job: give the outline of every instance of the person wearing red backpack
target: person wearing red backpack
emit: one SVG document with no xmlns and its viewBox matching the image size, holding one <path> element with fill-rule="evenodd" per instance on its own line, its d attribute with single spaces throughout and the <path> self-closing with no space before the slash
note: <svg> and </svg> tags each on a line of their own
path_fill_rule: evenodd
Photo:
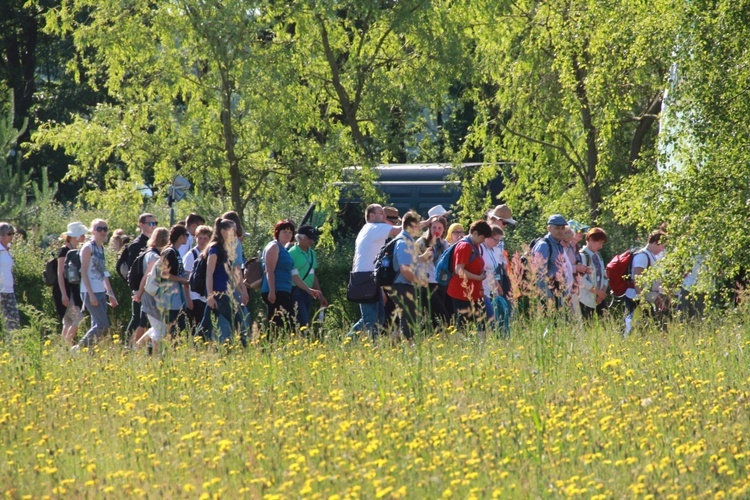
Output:
<svg viewBox="0 0 750 500">
<path fill-rule="evenodd" d="M 647 245 L 643 248 L 633 253 L 631 264 L 631 269 L 629 285 L 623 296 L 628 312 L 625 318 L 625 327 L 624 336 L 627 336 L 631 331 L 633 327 L 633 316 L 639 302 L 639 298 L 643 290 L 637 283 L 637 277 L 656 262 L 665 249 L 666 243 L 666 233 L 661 230 L 655 230 L 649 236 Z M 663 309 L 663 296 L 661 293 L 661 285 L 658 281 L 651 284 L 650 289 L 645 296 L 648 302 L 655 304 L 658 309 Z"/>
</svg>

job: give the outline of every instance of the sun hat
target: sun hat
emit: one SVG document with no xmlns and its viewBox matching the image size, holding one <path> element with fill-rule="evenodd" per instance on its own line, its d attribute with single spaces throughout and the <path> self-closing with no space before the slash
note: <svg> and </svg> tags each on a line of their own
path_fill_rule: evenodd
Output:
<svg viewBox="0 0 750 500">
<path fill-rule="evenodd" d="M 61 237 L 65 238 L 66 237 L 70 237 L 77 238 L 86 234 L 89 232 L 88 228 L 84 224 L 80 222 L 72 222 L 67 225 L 67 232 L 62 233 Z"/>
<path fill-rule="evenodd" d="M 492 218 L 500 219 L 508 223 L 513 225 L 518 224 L 516 220 L 512 218 L 512 213 L 510 208 L 505 204 L 496 206 L 488 215 Z"/>
<path fill-rule="evenodd" d="M 397 207 L 388 206 L 390 207 L 384 207 L 383 209 L 385 216 L 389 221 L 397 223 L 397 224 L 401 222 L 401 218 L 399 217 L 399 213 Z"/>
<path fill-rule="evenodd" d="M 448 215 L 452 212 L 447 210 L 441 205 L 437 205 L 429 209 L 428 213 L 428 217 L 430 218 L 434 216 L 444 216 Z"/>
</svg>

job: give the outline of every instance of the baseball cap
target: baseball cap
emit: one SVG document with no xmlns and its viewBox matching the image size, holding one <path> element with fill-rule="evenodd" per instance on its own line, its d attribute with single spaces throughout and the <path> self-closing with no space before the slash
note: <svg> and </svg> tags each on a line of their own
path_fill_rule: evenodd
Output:
<svg viewBox="0 0 750 500">
<path fill-rule="evenodd" d="M 547 224 L 548 225 L 565 226 L 567 225 L 567 221 L 562 215 L 558 214 L 554 214 L 549 217 Z"/>
</svg>

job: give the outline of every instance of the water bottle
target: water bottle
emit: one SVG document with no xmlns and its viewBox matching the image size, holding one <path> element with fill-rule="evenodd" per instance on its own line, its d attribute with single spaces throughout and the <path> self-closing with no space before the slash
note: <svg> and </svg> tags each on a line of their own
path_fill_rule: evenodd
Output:
<svg viewBox="0 0 750 500">
<path fill-rule="evenodd" d="M 322 307 L 319 312 L 318 315 L 318 322 L 323 323 L 325 319 L 325 307 Z"/>
</svg>

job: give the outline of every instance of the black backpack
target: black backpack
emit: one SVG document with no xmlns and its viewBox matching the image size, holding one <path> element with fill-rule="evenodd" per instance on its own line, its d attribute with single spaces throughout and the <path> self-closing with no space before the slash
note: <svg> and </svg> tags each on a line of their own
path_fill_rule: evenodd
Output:
<svg viewBox="0 0 750 500">
<path fill-rule="evenodd" d="M 75 249 L 76 250 L 70 250 L 66 255 L 64 263 L 64 274 L 66 281 L 70 284 L 80 284 L 81 280 L 81 263 L 79 250 Z"/>
<path fill-rule="evenodd" d="M 151 249 L 146 248 L 140 253 L 133 262 L 128 271 L 127 276 L 127 283 L 131 290 L 138 291 L 142 280 L 144 276 L 144 257 Z"/>
<path fill-rule="evenodd" d="M 129 270 L 128 257 L 130 246 L 130 244 L 123 248 L 120 254 L 116 263 L 116 271 L 119 276 L 128 283 L 128 276 Z"/>
<path fill-rule="evenodd" d="M 44 283 L 49 286 L 55 286 L 57 283 L 57 275 L 58 265 L 57 256 L 53 255 L 45 264 L 43 275 Z"/>
<path fill-rule="evenodd" d="M 207 264 L 207 259 L 200 255 L 194 262 L 194 265 L 189 277 L 189 287 L 192 292 L 196 293 L 202 297 L 206 296 L 206 286 Z"/>
<path fill-rule="evenodd" d="M 393 256 L 396 243 L 401 239 L 397 236 L 382 247 L 375 261 L 375 268 L 373 272 L 374 281 L 380 287 L 392 285 L 397 276 L 398 272 L 393 265 Z"/>
</svg>

